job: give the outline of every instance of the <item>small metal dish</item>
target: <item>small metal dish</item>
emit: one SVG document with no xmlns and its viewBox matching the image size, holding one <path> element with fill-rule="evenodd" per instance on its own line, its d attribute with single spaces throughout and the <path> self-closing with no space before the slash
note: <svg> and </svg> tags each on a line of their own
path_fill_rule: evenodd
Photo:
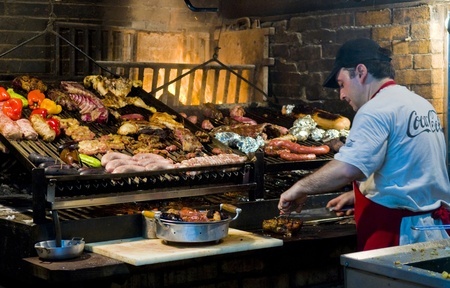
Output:
<svg viewBox="0 0 450 288">
<path fill-rule="evenodd" d="M 42 241 L 35 244 L 35 248 L 39 257 L 39 258 L 47 260 L 62 260 L 74 258 L 80 256 L 84 249 L 85 243 L 84 238 L 73 238 L 70 240 L 61 240 L 61 246 L 56 246 L 56 240 L 52 240 Z"/>
</svg>

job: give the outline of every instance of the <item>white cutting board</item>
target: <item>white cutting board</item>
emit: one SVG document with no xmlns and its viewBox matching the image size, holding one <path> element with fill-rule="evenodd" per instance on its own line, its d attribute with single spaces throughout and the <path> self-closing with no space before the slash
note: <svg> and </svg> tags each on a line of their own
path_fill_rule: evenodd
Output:
<svg viewBox="0 0 450 288">
<path fill-rule="evenodd" d="M 136 238 L 115 240 L 102 242 L 90 243 L 85 243 L 85 250 L 99 254 L 137 266 L 187 259 L 216 255 L 237 252 L 282 246 L 284 242 L 281 240 L 231 228 L 229 228 L 228 235 L 217 243 L 204 243 L 185 244 L 167 243 L 160 239 L 152 239 Z"/>
</svg>

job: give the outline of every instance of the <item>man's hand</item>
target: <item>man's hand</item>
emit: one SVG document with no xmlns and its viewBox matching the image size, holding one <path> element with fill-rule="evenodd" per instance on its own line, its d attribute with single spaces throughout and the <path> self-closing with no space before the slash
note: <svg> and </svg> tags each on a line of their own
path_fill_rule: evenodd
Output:
<svg viewBox="0 0 450 288">
<path fill-rule="evenodd" d="M 343 210 L 347 207 L 355 205 L 354 204 L 354 191 L 350 191 L 342 194 L 335 198 L 334 198 L 328 202 L 326 206 L 329 209 L 333 209 L 330 211 L 335 211 L 337 216 L 351 215 L 355 213 L 353 208 Z"/>
<path fill-rule="evenodd" d="M 288 214 L 295 211 L 295 212 L 300 213 L 307 199 L 307 194 L 301 194 L 300 198 L 292 199 L 290 198 L 288 192 L 283 192 L 285 193 L 281 194 L 278 206 L 279 211 L 280 209 L 280 214 Z"/>
</svg>

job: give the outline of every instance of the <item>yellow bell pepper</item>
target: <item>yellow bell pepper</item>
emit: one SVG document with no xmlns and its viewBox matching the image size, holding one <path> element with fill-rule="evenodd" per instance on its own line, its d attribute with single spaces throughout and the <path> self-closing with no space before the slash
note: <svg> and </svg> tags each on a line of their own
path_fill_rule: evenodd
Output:
<svg viewBox="0 0 450 288">
<path fill-rule="evenodd" d="M 57 114 L 61 113 L 62 109 L 62 106 L 57 104 L 52 100 L 48 98 L 44 98 L 46 99 L 43 99 L 39 106 L 39 108 L 46 109 L 49 115 L 50 114 Z"/>
</svg>

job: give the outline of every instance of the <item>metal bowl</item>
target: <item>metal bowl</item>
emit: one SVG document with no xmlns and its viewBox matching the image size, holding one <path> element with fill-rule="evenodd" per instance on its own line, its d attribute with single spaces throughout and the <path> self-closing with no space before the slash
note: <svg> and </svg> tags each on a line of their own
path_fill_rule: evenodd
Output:
<svg viewBox="0 0 450 288">
<path fill-rule="evenodd" d="M 238 218 L 241 211 L 241 209 L 229 204 L 221 204 L 220 208 L 237 214 L 233 217 L 229 217 L 226 219 L 218 221 L 204 222 L 183 222 L 172 220 L 160 219 L 160 213 L 155 213 L 156 225 L 156 237 L 170 242 L 191 243 L 213 242 L 217 242 L 228 235 L 229 226 L 230 222 Z"/>
<path fill-rule="evenodd" d="M 41 241 L 35 244 L 35 248 L 39 257 L 46 260 L 62 260 L 74 258 L 80 256 L 84 249 L 85 241 L 81 238 L 74 238 L 70 240 L 61 240 L 61 246 L 57 248 L 56 240 Z"/>
</svg>

